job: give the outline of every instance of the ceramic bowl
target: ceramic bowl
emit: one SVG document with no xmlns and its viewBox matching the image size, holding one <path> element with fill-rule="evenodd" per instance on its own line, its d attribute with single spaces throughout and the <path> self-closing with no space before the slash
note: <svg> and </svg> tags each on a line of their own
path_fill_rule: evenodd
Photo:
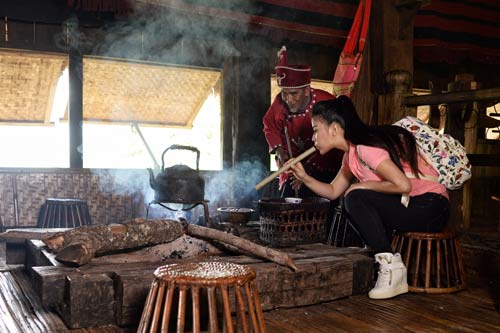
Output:
<svg viewBox="0 0 500 333">
<path fill-rule="evenodd" d="M 285 197 L 285 202 L 290 203 L 294 203 L 296 204 L 301 203 L 303 199 L 301 198 L 291 197 L 287 197 L 286 199 Z"/>
<path fill-rule="evenodd" d="M 248 222 L 252 213 L 255 211 L 249 208 L 226 207 L 221 207 L 217 209 L 220 216 L 222 222 L 227 222 L 237 224 L 244 224 Z"/>
</svg>

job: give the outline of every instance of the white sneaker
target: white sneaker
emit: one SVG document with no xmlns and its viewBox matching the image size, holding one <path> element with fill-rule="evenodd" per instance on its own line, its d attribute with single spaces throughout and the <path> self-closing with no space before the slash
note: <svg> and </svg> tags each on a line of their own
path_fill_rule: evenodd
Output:
<svg viewBox="0 0 500 333">
<path fill-rule="evenodd" d="M 403 262 L 399 253 L 394 254 L 390 253 L 379 253 L 375 255 L 375 260 L 379 265 L 378 277 L 374 288 L 369 292 L 368 296 L 373 299 L 384 299 L 391 298 L 400 294 L 407 293 L 408 291 L 407 276 L 407 270 Z"/>
</svg>

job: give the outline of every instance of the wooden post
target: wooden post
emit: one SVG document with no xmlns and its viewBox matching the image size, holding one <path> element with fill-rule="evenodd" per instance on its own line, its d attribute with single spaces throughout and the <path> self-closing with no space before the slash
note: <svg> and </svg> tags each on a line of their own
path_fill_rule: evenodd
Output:
<svg viewBox="0 0 500 333">
<path fill-rule="evenodd" d="M 478 113 L 473 111 L 477 106 L 476 102 L 458 103 L 448 104 L 445 132 L 451 135 L 462 143 L 469 154 L 474 153 L 476 149 L 477 139 L 477 127 Z M 452 230 L 470 228 L 470 223 L 472 203 L 472 194 L 471 181 L 465 183 L 462 189 L 450 192 L 450 203 L 452 208 L 450 214 L 450 221 L 449 225 Z M 448 91 L 453 91 L 474 90 L 478 88 L 478 84 L 474 80 L 474 76 L 470 74 L 461 74 L 455 76 L 455 81 L 448 84 Z"/>
<path fill-rule="evenodd" d="M 77 35 L 78 25 L 78 20 L 75 18 L 70 18 L 66 23 L 67 28 L 66 35 L 69 51 L 69 105 L 69 138 L 70 168 L 83 168 L 83 136 L 82 132 L 83 120 L 83 57 L 80 50 L 79 41 L 72 36 Z"/>
<path fill-rule="evenodd" d="M 254 163 L 253 168 L 262 168 L 262 173 L 269 170 L 269 159 L 268 146 L 264 136 L 262 119 L 270 104 L 270 70 L 267 58 L 255 56 L 249 57 L 229 57 L 224 63 L 223 88 L 224 93 L 223 112 L 223 153 L 224 169 L 229 170 L 249 162 Z M 256 199 L 258 194 L 255 190 L 244 196 L 240 193 L 235 193 L 238 189 L 233 186 L 234 193 L 228 193 L 228 197 L 232 200 L 234 205 L 248 206 Z"/>
<path fill-rule="evenodd" d="M 391 124 L 405 116 L 408 115 L 416 116 L 416 108 L 406 107 L 403 103 L 404 98 L 411 95 L 412 78 L 410 72 L 403 70 L 393 70 L 385 74 L 386 94 L 379 97 L 379 108 L 386 111 L 380 113 L 379 120 L 381 124 Z"/>
<path fill-rule="evenodd" d="M 372 25 L 376 34 L 372 40 L 376 43 L 372 50 L 374 67 L 372 75 L 375 81 L 374 86 L 379 87 L 377 93 L 381 94 L 378 100 L 378 124 L 388 124 L 400 119 L 404 115 L 411 114 L 416 115 L 416 110 L 408 110 L 403 107 L 401 99 L 411 93 L 413 76 L 413 19 L 416 12 L 421 5 L 423 1 L 409 0 L 382 0 L 373 5 L 373 20 Z"/>
</svg>

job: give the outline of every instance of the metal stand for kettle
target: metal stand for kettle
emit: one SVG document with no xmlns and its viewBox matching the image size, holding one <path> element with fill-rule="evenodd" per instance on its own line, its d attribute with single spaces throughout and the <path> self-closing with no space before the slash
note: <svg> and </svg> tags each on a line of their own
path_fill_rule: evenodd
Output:
<svg viewBox="0 0 500 333">
<path fill-rule="evenodd" d="M 198 173 L 199 167 L 200 151 L 195 147 L 179 145 L 174 144 L 164 150 L 161 157 L 162 161 L 161 171 L 155 178 L 152 169 L 147 169 L 150 174 L 150 185 L 155 191 L 155 199 L 148 204 L 146 215 L 146 219 L 148 218 L 151 205 L 156 204 L 161 206 L 171 211 L 189 211 L 198 206 L 203 205 L 204 211 L 205 225 L 209 227 L 211 226 L 209 215 L 208 201 L 200 198 L 204 198 L 204 181 Z M 179 173 L 177 165 L 177 174 L 173 171 L 168 172 L 176 166 L 166 169 L 164 158 L 166 152 L 171 149 L 182 150 L 188 150 L 196 153 L 196 171 L 189 168 L 185 168 Z M 171 204 L 183 204 L 181 209 L 172 208 L 168 206 L 169 202 Z M 171 183 L 175 184 L 171 188 L 167 185 Z"/>
<path fill-rule="evenodd" d="M 148 218 L 149 214 L 149 210 L 151 206 L 152 205 L 156 204 L 167 209 L 171 211 L 178 211 L 180 210 L 185 211 L 189 211 L 200 205 L 203 205 L 204 213 L 205 224 L 207 227 L 211 227 L 210 219 L 209 217 L 208 200 L 197 201 L 191 202 L 176 202 L 175 203 L 183 205 L 183 208 L 179 209 L 172 208 L 167 205 L 169 203 L 174 203 L 174 202 L 161 202 L 154 200 L 148 204 L 148 205 L 146 213 L 146 219 Z M 187 208 L 185 207 L 188 206 Z"/>
</svg>

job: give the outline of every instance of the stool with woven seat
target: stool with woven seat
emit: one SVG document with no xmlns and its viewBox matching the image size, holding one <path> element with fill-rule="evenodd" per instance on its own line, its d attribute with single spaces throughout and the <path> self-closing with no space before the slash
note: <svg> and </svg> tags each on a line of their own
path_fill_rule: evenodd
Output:
<svg viewBox="0 0 500 333">
<path fill-rule="evenodd" d="M 184 332 L 189 323 L 186 324 L 186 319 L 190 313 L 192 320 L 192 325 L 191 329 L 193 333 L 205 331 L 213 333 L 219 332 L 219 327 L 223 327 L 223 332 L 248 332 L 261 333 L 265 332 L 265 326 L 255 278 L 255 271 L 248 266 L 224 262 L 200 262 L 194 263 L 170 264 L 157 268 L 154 273 L 154 279 L 147 297 L 139 325 L 138 332 Z M 191 298 L 191 307 L 186 310 L 186 304 Z M 175 307 L 174 297 L 178 301 Z M 177 317 L 175 321 L 170 319 L 175 316 Z M 233 321 L 232 312 L 236 315 Z"/>
<path fill-rule="evenodd" d="M 44 228 L 71 228 L 86 225 L 91 225 L 91 220 L 87 203 L 83 200 L 77 199 L 53 198 L 48 198 L 45 203 L 41 206 L 38 217 L 37 227 Z"/>
<path fill-rule="evenodd" d="M 438 294 L 451 293 L 462 290 L 466 288 L 466 278 L 461 249 L 459 242 L 456 237 L 452 232 L 431 233 L 417 232 L 408 232 L 395 235 L 392 241 L 393 251 L 400 253 L 408 271 L 408 281 L 409 291 L 416 292 Z"/>
</svg>

